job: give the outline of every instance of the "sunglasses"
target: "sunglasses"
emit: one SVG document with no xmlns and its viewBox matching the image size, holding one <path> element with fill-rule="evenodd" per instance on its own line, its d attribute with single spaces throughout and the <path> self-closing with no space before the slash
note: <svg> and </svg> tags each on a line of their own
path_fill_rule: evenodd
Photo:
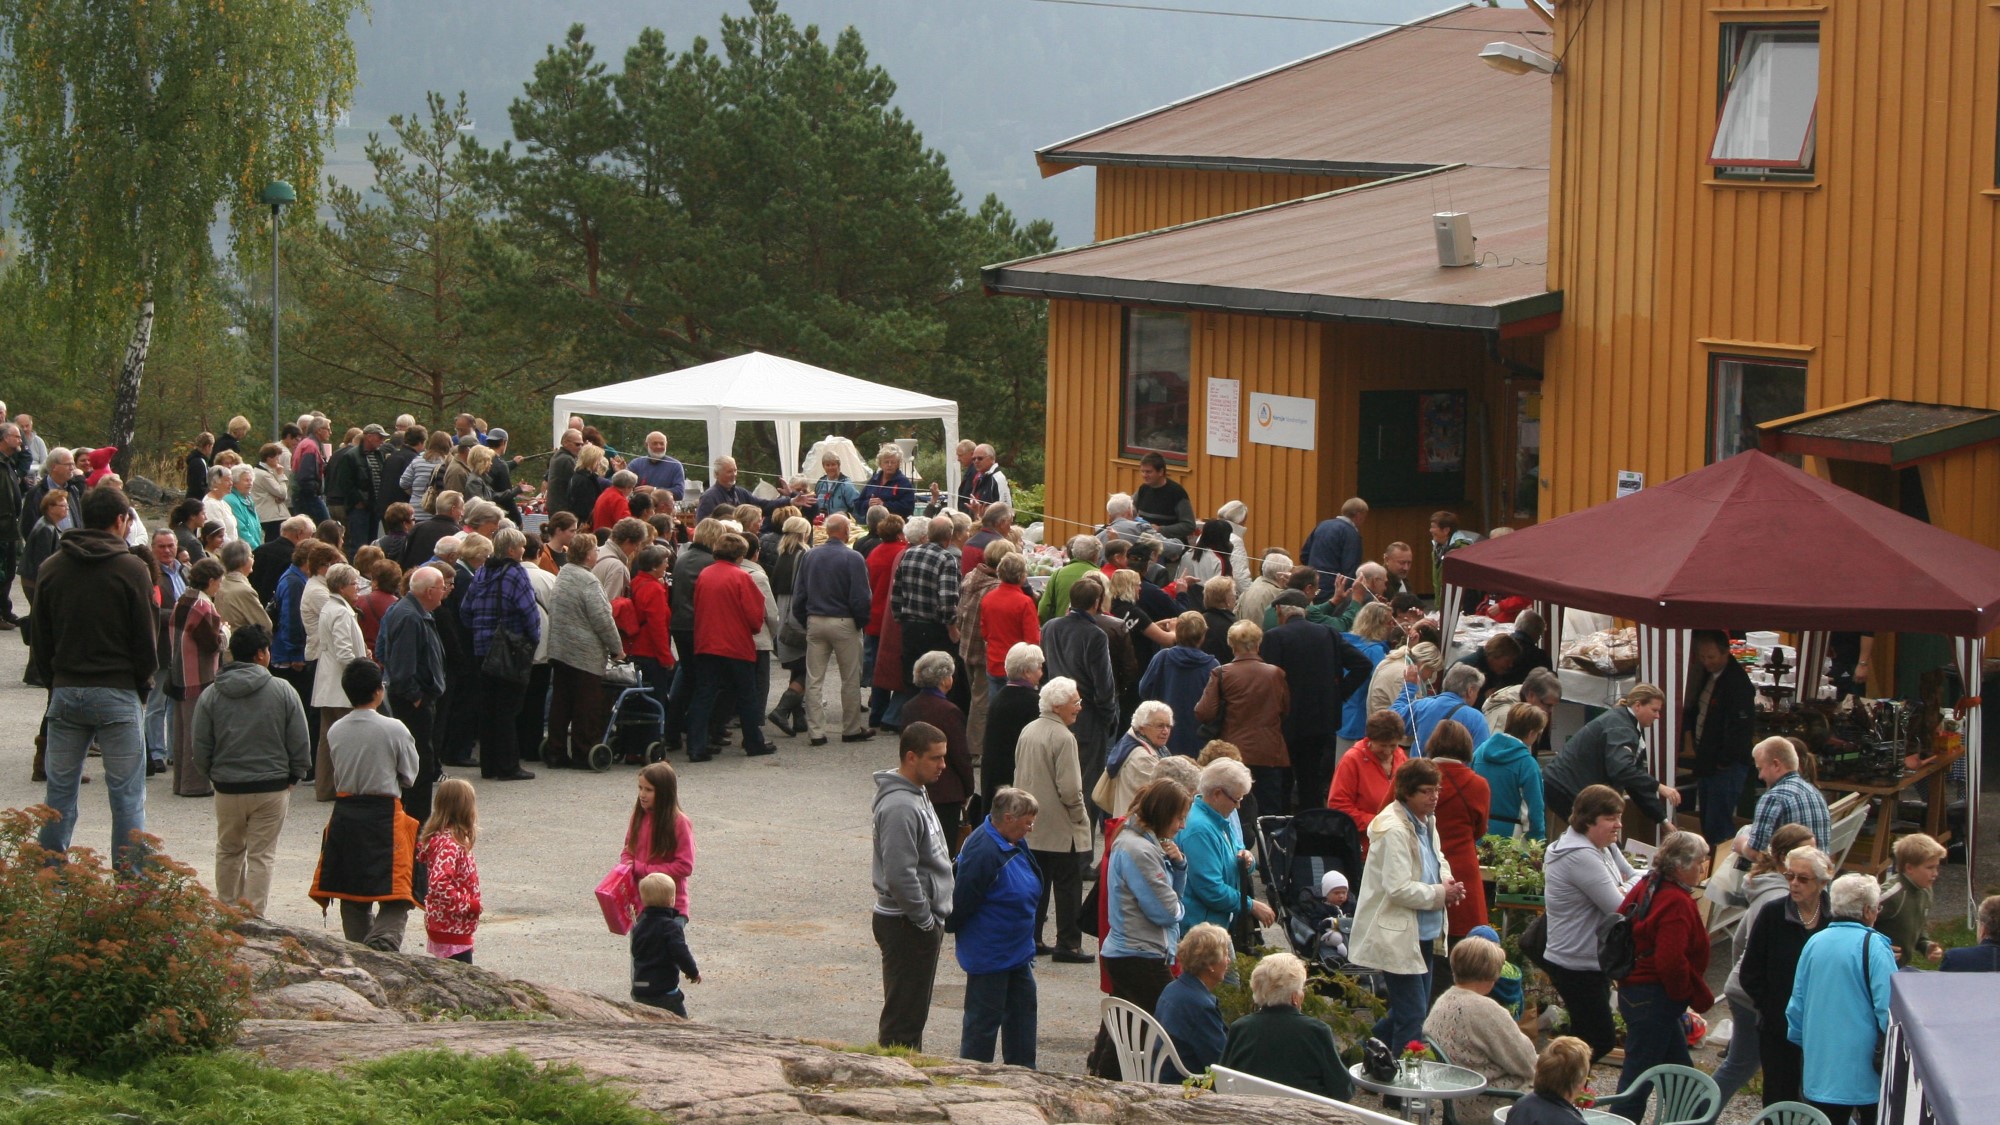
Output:
<svg viewBox="0 0 2000 1125">
<path fill-rule="evenodd" d="M 1787 872 L 1784 877 L 1788 883 L 1806 883 L 1818 881 L 1818 876 L 1810 874 L 1804 874 L 1793 872 Z"/>
</svg>

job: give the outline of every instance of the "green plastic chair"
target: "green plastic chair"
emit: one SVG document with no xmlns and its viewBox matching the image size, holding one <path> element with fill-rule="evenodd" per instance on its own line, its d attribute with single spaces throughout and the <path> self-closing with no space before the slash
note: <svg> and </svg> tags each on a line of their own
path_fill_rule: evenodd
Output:
<svg viewBox="0 0 2000 1125">
<path fill-rule="evenodd" d="M 1769 1105 L 1752 1121 L 1751 1125 L 1831 1125 L 1829 1118 L 1818 1109 L 1800 1102 L 1786 1101 Z"/>
<path fill-rule="evenodd" d="M 1663 1064 L 1651 1068 L 1639 1075 L 1631 1086 L 1607 1099 L 1619 1104 L 1634 1091 L 1650 1084 L 1659 1101 L 1654 1120 L 1655 1125 L 1707 1125 L 1721 1107 L 1719 1087 L 1709 1075 L 1697 1069 L 1676 1064 Z M 1625 1116 L 1637 1119 L 1639 1115 L 1629 1113 Z"/>
</svg>

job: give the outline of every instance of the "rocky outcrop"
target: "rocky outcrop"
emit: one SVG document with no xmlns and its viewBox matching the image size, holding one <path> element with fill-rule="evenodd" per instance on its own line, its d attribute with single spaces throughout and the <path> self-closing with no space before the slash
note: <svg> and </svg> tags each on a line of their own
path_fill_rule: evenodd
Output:
<svg viewBox="0 0 2000 1125">
<path fill-rule="evenodd" d="M 239 957 L 251 970 L 254 1017 L 244 1022 L 238 1045 L 277 1066 L 331 1070 L 404 1051 L 439 1048 L 478 1056 L 518 1051 L 540 1062 L 578 1067 L 590 1078 L 628 1087 L 636 1103 L 677 1122 L 707 1125 L 861 1125 L 865 1123 L 939 1123 L 943 1125 L 1048 1125 L 1070 1121 L 1115 1125 L 1360 1125 L 1364 1117 L 1292 1100 L 1228 1098 L 1173 1087 L 1112 1082 L 923 1056 L 884 1057 L 821 1044 L 692 1023 L 657 1010 L 592 994 L 505 978 L 475 966 L 425 956 L 378 952 L 328 935 L 252 920 L 239 924 Z"/>
<path fill-rule="evenodd" d="M 629 1087 L 636 1103 L 678 1122 L 716 1125 L 859 1125 L 863 1123 L 940 1123 L 944 1125 L 1049 1125 L 1064 1122 L 1139 1125 L 1358 1125 L 1373 1118 L 1300 1101 L 1192 1094 L 1177 1087 L 1111 1082 L 988 1064 L 857 1054 L 793 1040 L 678 1021 L 657 1026 L 576 1021 L 534 1023 L 463 1022 L 400 1027 L 346 1026 L 286 1021 L 247 1022 L 239 1044 L 278 1066 L 331 1069 L 412 1049 L 445 1049 L 480 1056 L 516 1050 L 540 1062 L 576 1065 L 590 1076 Z"/>
</svg>

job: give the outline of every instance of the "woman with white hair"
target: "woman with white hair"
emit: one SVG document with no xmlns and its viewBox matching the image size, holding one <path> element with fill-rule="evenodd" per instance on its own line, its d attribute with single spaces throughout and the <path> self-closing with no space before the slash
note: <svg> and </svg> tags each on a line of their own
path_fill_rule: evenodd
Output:
<svg viewBox="0 0 2000 1125">
<path fill-rule="evenodd" d="M 1872 929 L 1880 910 L 1880 886 L 1868 875 L 1856 873 L 1835 878 L 1828 893 L 1832 924 L 1806 941 L 1798 964 L 1791 997 L 1783 1016 L 1792 1042 L 1801 1048 L 1804 1063 L 1802 1089 L 1805 1100 L 1836 1125 L 1844 1125 L 1853 1119 L 1872 1124 L 1879 1093 L 1878 1044 L 1887 1027 L 1892 975 L 1897 971 L 1890 940 Z"/>
<path fill-rule="evenodd" d="M 216 465 L 208 470 L 209 490 L 202 498 L 204 518 L 207 522 L 220 525 L 224 533 L 223 541 L 227 542 L 239 538 L 238 521 L 234 510 L 227 500 L 233 489 L 230 468 Z"/>
<path fill-rule="evenodd" d="M 1212 923 L 1228 929 L 1240 914 L 1250 912 L 1259 926 L 1271 924 L 1274 917 L 1271 908 L 1254 897 L 1243 873 L 1254 869 L 1254 859 L 1230 817 L 1242 804 L 1252 787 L 1251 771 L 1241 763 L 1227 758 L 1217 758 L 1201 769 L 1187 823 L 1175 840 L 1187 858 L 1188 872 L 1184 903 L 1186 925 Z"/>
<path fill-rule="evenodd" d="M 865 508 L 882 507 L 892 514 L 908 519 L 915 510 L 916 492 L 909 479 L 902 470 L 902 448 L 894 443 L 885 443 L 878 451 L 876 472 L 868 478 L 861 490 L 861 498 Z"/>
<path fill-rule="evenodd" d="M 1004 681 L 989 705 L 979 768 L 981 793 L 993 793 L 1003 786 L 1015 784 L 1017 746 L 1021 732 L 1041 714 L 1039 693 L 1046 658 L 1038 644 L 1017 641 L 1004 654 Z"/>
<path fill-rule="evenodd" d="M 840 455 L 829 450 L 823 453 L 821 461 L 823 475 L 812 485 L 817 513 L 822 516 L 838 513 L 846 514 L 853 518 L 860 518 L 865 510 L 862 494 L 842 471 Z"/>
<path fill-rule="evenodd" d="M 953 686 L 955 668 L 951 653 L 936 649 L 917 658 L 912 671 L 919 691 L 905 703 L 902 714 L 904 725 L 925 721 L 944 733 L 947 745 L 947 765 L 940 777 L 926 788 L 939 821 L 948 847 L 956 846 L 966 802 L 975 790 L 975 775 L 967 737 L 965 714 L 947 697 Z"/>
<path fill-rule="evenodd" d="M 511 527 L 501 527 L 491 539 L 491 553 L 477 571 L 459 611 L 470 631 L 473 657 L 481 663 L 475 681 L 479 695 L 478 722 L 482 778 L 505 781 L 534 779 L 535 774 L 521 768 L 515 721 L 522 706 L 527 680 L 508 680 L 485 671 L 485 662 L 495 644 L 525 641 L 531 648 L 541 641 L 541 613 L 533 585 L 522 563 L 527 539 L 522 532 Z"/>
<path fill-rule="evenodd" d="M 1302 1012 L 1306 983 L 1305 963 L 1293 954 L 1280 952 L 1263 958 L 1251 975 L 1251 991 L 1255 1010 L 1231 1024 L 1220 1065 L 1283 1085 L 1342 1101 L 1351 1100 L 1353 1087 L 1328 1024 Z"/>
<path fill-rule="evenodd" d="M 359 599 L 359 573 L 353 566 L 340 562 L 327 568 L 324 579 L 326 594 L 314 627 L 319 641 L 311 702 L 318 710 L 320 730 L 315 767 L 315 797 L 321 803 L 335 799 L 333 771 L 327 752 L 327 730 L 353 708 L 342 687 L 341 679 L 349 663 L 369 658 L 356 609 Z"/>
<path fill-rule="evenodd" d="M 1150 700 L 1140 703 L 1133 713 L 1130 727 L 1107 754 L 1104 775 L 1110 786 L 1110 800 L 1103 810 L 1112 815 L 1129 806 L 1138 791 L 1153 779 L 1157 762 L 1166 753 L 1165 746 L 1175 724 L 1172 708 L 1162 702 Z"/>
<path fill-rule="evenodd" d="M 1178 1056 L 1194 1074 L 1201 1074 L 1218 1061 L 1226 1045 L 1228 1029 L 1213 993 L 1233 966 L 1233 945 L 1225 928 L 1212 923 L 1193 924 L 1181 937 L 1177 950 L 1178 976 L 1162 990 L 1153 1013 L 1169 1037 Z M 1161 1075 L 1161 1082 L 1177 1083 L 1185 1076 L 1168 1063 Z"/>
<path fill-rule="evenodd" d="M 1763 1105 L 1800 1100 L 1803 1064 L 1798 1046 L 1791 1041 L 1785 1012 L 1791 1000 L 1798 962 L 1807 941 L 1833 921 L 1826 888 L 1833 876 L 1832 860 L 1814 845 L 1811 831 L 1792 823 L 1776 830 L 1745 884 L 1745 892 L 1754 897 L 1739 926 L 1738 959 L 1726 986 L 1738 1038 L 1751 1029 L 1748 1067 L 1738 1064 L 1743 1055 L 1734 1037 L 1724 1064 L 1715 1075 L 1725 1103 L 1749 1076 L 1761 1069 Z M 1780 889 L 1770 894 L 1774 879 Z"/>
<path fill-rule="evenodd" d="M 1039 802 L 1020 788 L 1006 787 L 993 792 L 987 819 L 968 837 L 956 860 L 951 912 L 943 928 L 956 936 L 955 957 L 967 977 L 959 1057 L 990 1063 L 997 1034 L 1006 1064 L 1035 1068 L 1037 1040 L 1034 921 L 1043 883 L 1025 841 L 1039 814 Z"/>
<path fill-rule="evenodd" d="M 234 517 L 239 539 L 254 551 L 265 540 L 251 491 L 256 472 L 250 465 L 237 465 L 229 469 L 232 490 L 224 497 Z"/>
<path fill-rule="evenodd" d="M 1650 1083 L 1635 1085 L 1639 1076 L 1658 1064 L 1691 1065 L 1689 1044 L 1682 1020 L 1686 1012 L 1703 1013 L 1714 1004 L 1714 996 L 1705 979 L 1711 946 L 1693 895 L 1708 872 L 1710 847 L 1698 832 L 1674 831 L 1663 840 L 1645 877 L 1626 894 L 1620 909 L 1632 919 L 1631 933 L 1635 955 L 1631 971 L 1618 982 L 1618 1009 L 1626 1024 L 1625 1056 L 1618 1088 L 1630 1092 L 1607 1108 L 1637 1122 L 1644 1118 L 1651 1092 Z"/>
<path fill-rule="evenodd" d="M 1050 952 L 1061 963 L 1090 963 L 1090 956 L 1082 952 L 1078 916 L 1081 898 L 1081 859 L 1090 847 L 1091 829 L 1085 805 L 1077 743 L 1070 729 L 1082 711 L 1082 697 L 1074 680 L 1057 676 L 1039 688 L 1039 717 L 1022 728 L 1015 750 L 1014 784 L 1035 798 L 1041 813 L 1026 839 L 1044 879 L 1035 914 L 1036 953 Z M 1050 948 L 1041 941 L 1052 896 L 1056 915 L 1056 945 Z M 1010 655 L 1010 673 L 1014 654 L 1034 646 L 1017 645 Z"/>
</svg>

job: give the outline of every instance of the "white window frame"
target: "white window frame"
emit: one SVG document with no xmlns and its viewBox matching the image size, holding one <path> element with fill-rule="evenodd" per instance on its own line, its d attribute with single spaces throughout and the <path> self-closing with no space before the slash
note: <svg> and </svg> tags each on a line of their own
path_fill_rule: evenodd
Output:
<svg viewBox="0 0 2000 1125">
<path fill-rule="evenodd" d="M 1742 434 L 1744 369 L 1751 367 L 1795 369 L 1803 382 L 1801 400 L 1795 413 L 1804 411 L 1810 401 L 1810 364 L 1801 360 L 1764 356 L 1717 352 L 1709 356 L 1709 389 L 1710 405 L 1708 462 L 1713 463 L 1757 446 L 1753 443 L 1741 449 L 1733 448 Z"/>
<path fill-rule="evenodd" d="M 1755 175 L 1810 176 L 1815 172 L 1819 86 L 1820 36 L 1817 22 L 1773 25 L 1725 24 L 1723 31 L 1718 117 L 1708 161 L 1722 175 Z M 1811 98 L 1802 125 L 1798 120 L 1807 65 L 1811 71 Z M 1787 115 L 1781 127 L 1772 120 L 1774 109 Z M 1783 140 L 1772 136 L 1773 128 L 1782 128 Z"/>
</svg>

